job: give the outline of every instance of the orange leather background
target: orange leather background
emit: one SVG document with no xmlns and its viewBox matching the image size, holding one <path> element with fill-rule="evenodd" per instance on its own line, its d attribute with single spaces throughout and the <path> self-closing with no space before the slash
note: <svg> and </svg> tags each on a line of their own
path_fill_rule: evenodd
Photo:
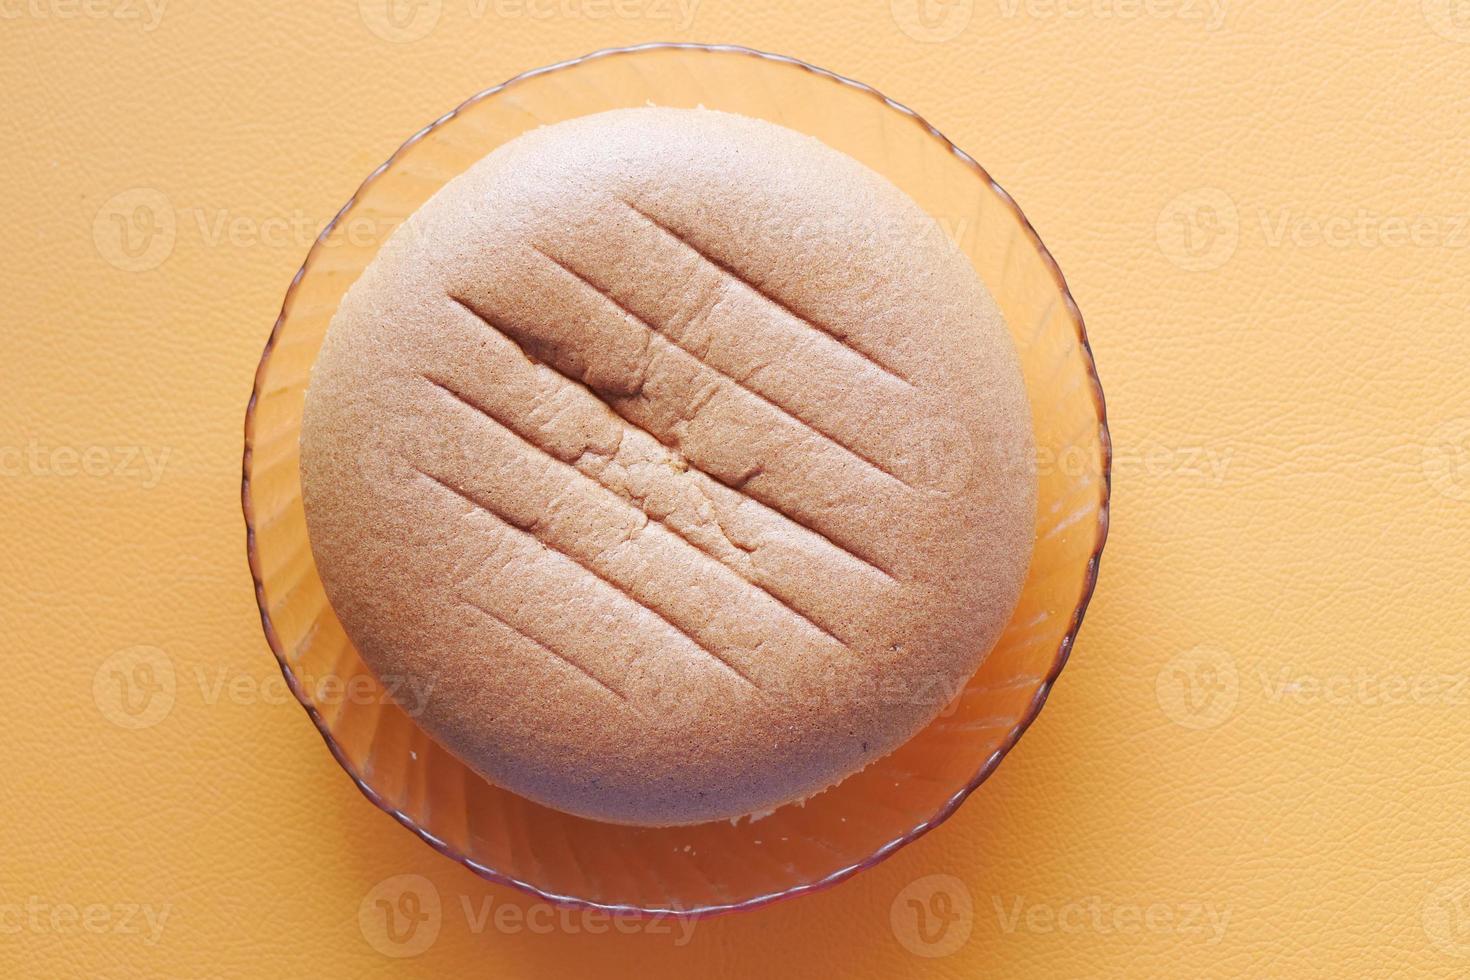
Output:
<svg viewBox="0 0 1470 980">
<path fill-rule="evenodd" d="M 673 0 L 400 0 L 391 20 L 382 0 L 237 4 L 146 0 L 0 0 L 0 210 L 6 223 L 0 277 L 0 601 L 7 665 L 0 802 L 0 976 L 782 976 L 1461 975 L 1470 970 L 1470 602 L 1470 99 L 1470 8 L 1457 0 L 869 0 L 840 4 Z M 658 38 L 729 41 L 786 52 L 864 80 L 924 113 L 1014 193 L 1058 258 L 1090 323 L 1118 446 L 1113 534 L 1079 649 L 1041 719 L 991 781 L 944 828 L 835 890 L 681 930 L 560 915 L 439 858 L 358 796 L 284 689 L 261 635 L 246 567 L 238 493 L 242 414 L 262 342 L 314 232 L 406 136 L 471 93 L 518 71 L 601 47 Z M 379 903 L 421 915 L 389 934 Z"/>
</svg>

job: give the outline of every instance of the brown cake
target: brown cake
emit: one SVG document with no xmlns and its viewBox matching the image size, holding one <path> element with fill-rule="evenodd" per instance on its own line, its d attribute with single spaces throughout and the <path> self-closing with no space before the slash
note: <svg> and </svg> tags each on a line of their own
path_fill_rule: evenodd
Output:
<svg viewBox="0 0 1470 980">
<path fill-rule="evenodd" d="M 732 817 L 810 796 L 895 748 L 933 718 L 981 663 L 1012 613 L 1030 557 L 1035 503 L 1029 411 L 1014 349 L 996 306 L 961 253 L 904 193 L 853 159 L 776 124 L 711 111 L 643 108 L 604 113 L 540 129 L 508 143 L 448 184 L 395 233 L 341 303 L 313 371 L 302 425 L 301 470 L 310 541 L 330 602 L 365 660 L 388 683 L 430 690 L 417 721 L 489 780 L 563 811 L 626 824 L 676 824 Z"/>
</svg>

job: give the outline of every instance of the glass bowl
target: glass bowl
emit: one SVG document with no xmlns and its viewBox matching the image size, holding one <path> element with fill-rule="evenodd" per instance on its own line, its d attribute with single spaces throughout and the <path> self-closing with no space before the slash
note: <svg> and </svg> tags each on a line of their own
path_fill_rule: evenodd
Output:
<svg viewBox="0 0 1470 980">
<path fill-rule="evenodd" d="M 366 180 L 315 243 L 291 285 L 263 353 L 246 415 L 242 494 L 249 560 L 265 633 L 287 680 L 336 758 L 367 797 L 436 849 L 481 875 L 562 904 L 691 915 L 748 908 L 834 884 L 883 858 L 945 820 L 992 772 L 1038 714 L 1071 649 L 1093 588 L 1108 524 L 1110 449 L 1103 400 L 1082 320 L 1058 267 L 1014 202 L 981 167 L 913 112 L 858 83 L 792 59 L 730 46 L 662 44 L 606 51 L 526 73 L 475 96 L 413 136 Z M 1019 349 L 1035 424 L 1039 502 L 1034 559 L 1015 616 L 985 663 L 941 716 L 900 749 L 803 804 L 783 807 L 763 818 L 671 828 L 639 828 L 600 823 L 547 809 L 485 781 L 429 738 L 365 668 L 325 598 L 309 547 L 299 489 L 298 440 L 307 375 L 339 300 L 392 230 L 441 186 L 499 145 L 530 129 L 592 112 L 649 104 L 715 108 L 769 120 L 815 136 L 887 176 L 917 201 L 960 246 L 996 297 Z"/>
</svg>

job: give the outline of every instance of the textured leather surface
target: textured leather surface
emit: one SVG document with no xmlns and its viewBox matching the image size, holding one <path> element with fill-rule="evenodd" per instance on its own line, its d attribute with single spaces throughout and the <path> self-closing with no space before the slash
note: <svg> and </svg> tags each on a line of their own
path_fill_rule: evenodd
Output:
<svg viewBox="0 0 1470 980">
<path fill-rule="evenodd" d="M 1470 222 L 1469 14 L 1452 0 L 1318 0 L 1292 5 L 1196 0 L 867 0 L 842 6 L 756 2 L 461 0 L 302 4 L 0 1 L 4 356 L 0 358 L 0 608 L 9 665 L 0 802 L 0 973 L 6 976 L 735 975 L 787 976 L 1462 975 L 1470 969 L 1470 727 L 1465 588 L 1470 576 Z M 239 425 L 261 343 L 313 233 L 404 137 L 470 93 L 520 70 L 603 46 L 663 37 L 732 41 L 788 52 L 869 82 L 922 111 L 1015 194 L 1065 269 L 1093 333 L 1118 449 L 1113 533 L 1090 618 L 1047 711 L 995 777 L 943 828 L 835 890 L 692 928 L 557 913 L 439 859 L 358 795 L 283 688 L 259 631 L 238 516 Z"/>
</svg>

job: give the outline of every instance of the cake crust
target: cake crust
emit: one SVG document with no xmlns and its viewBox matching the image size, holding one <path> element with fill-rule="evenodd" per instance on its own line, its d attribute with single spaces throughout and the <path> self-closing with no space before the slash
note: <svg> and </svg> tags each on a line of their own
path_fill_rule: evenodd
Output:
<svg viewBox="0 0 1470 980">
<path fill-rule="evenodd" d="M 907 196 L 874 172 L 813 139 L 761 121 L 711 111 L 644 108 L 603 113 L 536 130 L 506 144 L 447 185 L 397 230 L 340 304 L 311 375 L 301 434 L 302 491 L 316 569 L 345 630 L 375 674 L 431 691 L 416 718 L 432 736 L 492 781 L 547 805 L 595 819 L 655 826 L 727 818 L 808 797 L 895 748 L 935 716 L 979 666 L 1014 609 L 1030 557 L 1035 504 L 1030 415 L 1015 352 L 996 306 L 961 253 Z"/>
</svg>

